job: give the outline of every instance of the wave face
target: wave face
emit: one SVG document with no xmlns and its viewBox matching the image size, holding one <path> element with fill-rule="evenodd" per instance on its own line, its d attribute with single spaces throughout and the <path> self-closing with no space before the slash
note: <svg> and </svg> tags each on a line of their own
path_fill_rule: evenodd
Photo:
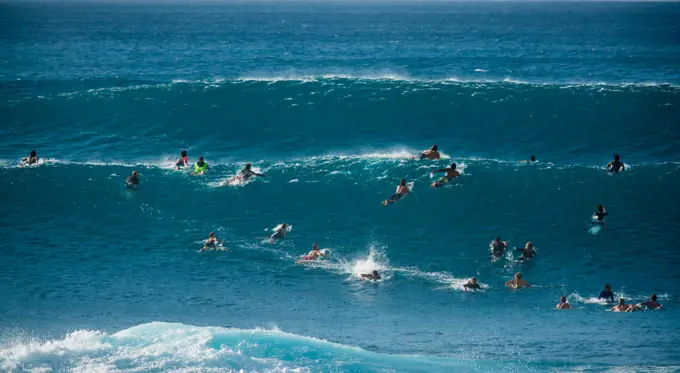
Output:
<svg viewBox="0 0 680 373">
<path fill-rule="evenodd" d="M 494 3 L 444 4 L 36 4 L 0 4 L 0 46 L 4 52 L 0 82 L 0 371 L 19 372 L 292 372 L 415 372 L 676 371 L 680 366 L 680 285 L 678 281 L 680 214 L 675 203 L 680 183 L 680 77 L 677 3 Z M 612 305 L 596 298 L 606 282 L 629 303 L 642 302 L 655 292 L 666 310 L 623 314 L 606 312 Z M 499 235 L 515 248 L 533 241 L 539 255 L 529 263 L 516 262 L 516 253 L 490 262 L 488 243 Z M 203 177 L 172 169 L 180 150 L 187 149 L 191 162 L 204 155 L 211 168 Z M 430 172 L 456 162 L 463 176 L 439 189 L 428 187 L 439 178 Z M 382 207 L 402 178 L 415 184 L 411 194 L 393 205 Z M 332 253 L 321 261 L 295 264 L 315 241 Z M 247 182 L 227 183 L 247 161 L 264 177 Z M 519 270 L 535 287 L 509 292 L 503 284 Z M 444 152 L 440 161 L 419 161 L 411 158 L 434 143 Z M 270 244 L 271 228 L 284 222 L 294 225 L 288 238 Z M 593 227 L 589 218 L 599 203 L 610 211 L 606 226 Z M 628 169 L 613 176 L 602 168 L 618 152 Z M 223 241 L 223 251 L 199 251 L 211 230 Z M 41 160 L 36 166 L 20 167 L 18 160 L 35 148 Z M 142 179 L 138 190 L 124 189 L 123 181 L 134 169 Z M 556 312 L 555 305 L 563 294 L 573 304 L 573 312 Z M 472 293 L 463 286 L 474 275 L 482 289 Z M 361 281 L 361 275 L 376 270 L 383 276 L 379 281 Z M 538 163 L 521 163 L 534 154 Z"/>
</svg>

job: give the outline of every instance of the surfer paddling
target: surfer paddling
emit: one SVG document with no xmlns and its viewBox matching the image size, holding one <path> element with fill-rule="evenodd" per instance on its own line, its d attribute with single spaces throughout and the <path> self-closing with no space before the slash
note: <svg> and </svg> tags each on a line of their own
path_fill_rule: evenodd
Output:
<svg viewBox="0 0 680 373">
<path fill-rule="evenodd" d="M 177 160 L 175 164 L 177 170 L 178 170 L 183 167 L 187 167 L 189 164 L 189 163 L 186 150 L 182 150 L 180 154 L 180 156 Z"/>
<path fill-rule="evenodd" d="M 614 154 L 614 160 L 609 162 L 606 167 L 606 168 L 609 172 L 616 173 L 620 172 L 625 171 L 625 167 L 624 163 L 620 161 L 620 157 L 618 154 Z"/>
<path fill-rule="evenodd" d="M 420 154 L 417 158 L 417 159 L 424 160 L 422 159 L 433 160 L 438 160 L 442 157 L 438 151 L 438 146 L 435 144 L 429 149 Z M 416 159 L 416 158 L 415 156 L 414 159 Z"/>
<path fill-rule="evenodd" d="M 519 289 L 525 287 L 531 287 L 531 286 L 526 280 L 522 279 L 522 276 L 520 272 L 519 272 L 515 274 L 513 279 L 506 282 L 505 286 L 511 289 Z"/>
<path fill-rule="evenodd" d="M 446 168 L 439 169 L 431 172 L 432 174 L 437 173 L 444 172 L 445 176 L 441 177 L 440 180 L 432 183 L 430 187 L 435 188 L 440 187 L 446 184 L 450 181 L 461 175 L 459 171 L 456 170 L 456 163 L 452 163 L 450 167 Z"/>
<path fill-rule="evenodd" d="M 205 242 L 203 248 L 199 251 L 213 250 L 217 250 L 218 248 L 218 243 L 221 244 L 223 243 L 223 240 L 217 240 L 215 232 L 210 232 L 209 237 Z"/>
<path fill-rule="evenodd" d="M 408 187 L 405 179 L 402 179 L 395 192 L 390 198 L 381 203 L 385 206 L 392 204 L 398 201 L 405 196 L 410 192 L 410 188 Z"/>
<path fill-rule="evenodd" d="M 22 158 L 21 161 L 20 166 L 22 167 L 24 166 L 37 164 L 39 160 L 37 156 L 37 152 L 33 149 L 30 153 L 29 157 Z"/>
<path fill-rule="evenodd" d="M 467 291 L 468 289 L 473 290 L 480 290 L 481 287 L 480 286 L 475 277 L 472 277 L 468 282 L 463 285 L 464 289 Z"/>
<path fill-rule="evenodd" d="M 137 172 L 133 171 L 131 175 L 126 178 L 125 185 L 128 188 L 137 188 L 139 184 L 139 177 Z"/>
<path fill-rule="evenodd" d="M 561 296 L 560 301 L 556 306 L 557 309 L 571 309 L 571 307 L 569 303 L 568 304 L 567 299 L 565 296 Z"/>
<path fill-rule="evenodd" d="M 303 256 L 300 260 L 297 261 L 297 264 L 303 263 L 303 262 L 316 260 L 321 258 L 325 256 L 325 254 L 321 251 L 320 247 L 317 243 L 313 243 L 312 249 L 308 254 Z"/>
<path fill-rule="evenodd" d="M 273 242 L 279 239 L 283 239 L 286 236 L 290 229 L 289 224 L 285 223 L 281 223 L 283 224 L 280 224 L 271 230 L 274 232 L 269 238 L 271 242 Z"/>
<path fill-rule="evenodd" d="M 361 274 L 360 277 L 363 280 L 379 280 L 382 278 L 378 272 L 377 270 L 373 270 L 371 273 L 365 274 Z"/>
</svg>

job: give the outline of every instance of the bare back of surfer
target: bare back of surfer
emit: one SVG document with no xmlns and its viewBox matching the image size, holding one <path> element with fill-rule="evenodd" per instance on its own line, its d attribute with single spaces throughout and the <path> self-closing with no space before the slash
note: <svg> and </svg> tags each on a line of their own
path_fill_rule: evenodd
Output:
<svg viewBox="0 0 680 373">
<path fill-rule="evenodd" d="M 434 188 L 440 187 L 446 184 L 450 181 L 461 175 L 459 171 L 456 170 L 456 163 L 452 163 L 450 167 L 439 169 L 431 172 L 436 173 L 444 172 L 446 174 L 440 180 L 435 182 L 431 184 L 431 187 Z"/>
<path fill-rule="evenodd" d="M 403 197 L 407 195 L 410 191 L 410 188 L 408 187 L 405 179 L 402 179 L 394 194 L 388 199 L 382 202 L 384 203 L 381 203 L 385 206 L 394 203 L 398 201 Z"/>
<path fill-rule="evenodd" d="M 425 151 L 418 156 L 418 159 L 423 160 L 423 159 L 432 160 L 438 160 L 442 157 L 438 151 L 438 147 L 435 143 L 430 149 Z"/>
<path fill-rule="evenodd" d="M 297 261 L 298 264 L 307 261 L 311 261 L 316 260 L 324 256 L 324 253 L 321 252 L 320 246 L 316 243 L 314 243 L 311 251 L 301 259 Z"/>
</svg>

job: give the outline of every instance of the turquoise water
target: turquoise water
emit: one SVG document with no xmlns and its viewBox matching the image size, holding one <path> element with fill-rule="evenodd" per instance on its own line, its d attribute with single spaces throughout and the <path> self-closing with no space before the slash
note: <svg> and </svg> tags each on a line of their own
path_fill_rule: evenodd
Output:
<svg viewBox="0 0 680 373">
<path fill-rule="evenodd" d="M 0 120 L 0 202 L 0 371 L 17 372 L 337 372 L 414 372 L 677 371 L 680 367 L 679 211 L 675 202 L 680 181 L 680 48 L 678 3 L 576 3 L 334 4 L 284 3 L 184 4 L 0 3 Z M 609 313 L 610 305 L 595 299 L 605 282 L 631 304 L 658 293 L 664 311 Z M 530 263 L 517 263 L 510 257 L 490 262 L 488 243 L 499 235 L 512 247 L 533 241 L 539 255 Z M 203 155 L 211 168 L 203 177 L 172 169 L 180 150 L 187 149 L 191 163 Z M 431 189 L 431 171 L 456 161 L 463 176 L 443 188 Z M 238 186 L 221 186 L 247 162 L 269 176 Z M 316 242 L 333 252 L 327 260 L 299 265 L 294 262 Z M 415 183 L 413 193 L 394 205 L 381 206 L 402 178 Z M 598 203 L 610 211 L 605 229 L 594 231 L 588 222 Z M 198 252 L 209 231 L 215 231 L 229 251 Z M 411 157 L 436 142 L 445 156 L 439 161 L 415 161 Z M 273 244 L 263 240 L 278 223 L 294 225 L 287 239 Z M 510 292 L 503 284 L 519 270 L 534 287 Z M 628 169 L 614 176 L 603 169 L 616 151 Z M 18 167 L 18 161 L 34 148 L 42 160 L 36 167 Z M 135 169 L 141 176 L 138 190 L 125 190 L 123 180 Z M 481 292 L 466 292 L 461 285 L 474 275 L 484 285 Z M 382 282 L 362 282 L 357 277 L 376 269 L 384 275 Z M 574 311 L 554 310 L 561 295 L 568 296 Z M 521 162 L 536 154 L 535 165 Z"/>
</svg>

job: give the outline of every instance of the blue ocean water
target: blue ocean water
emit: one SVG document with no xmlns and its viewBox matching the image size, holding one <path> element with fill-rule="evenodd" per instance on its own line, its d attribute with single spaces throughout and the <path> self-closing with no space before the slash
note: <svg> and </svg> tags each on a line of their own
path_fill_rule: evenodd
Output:
<svg viewBox="0 0 680 373">
<path fill-rule="evenodd" d="M 680 367 L 680 276 L 678 188 L 680 181 L 680 3 L 522 2 L 407 3 L 193 3 L 0 2 L 0 202 L 0 371 L 15 372 L 524 372 L 677 371 Z M 610 305 L 595 299 L 605 282 L 631 304 L 658 293 L 664 311 L 609 313 Z M 518 247 L 531 240 L 539 250 L 535 260 L 519 264 L 509 257 L 490 262 L 488 243 L 498 235 Z M 181 149 L 187 149 L 191 163 L 203 155 L 211 168 L 203 177 L 172 169 Z M 432 189 L 430 172 L 456 161 L 463 175 L 443 188 Z M 239 186 L 222 186 L 248 161 L 267 176 Z M 294 262 L 316 242 L 333 252 L 327 260 L 299 265 Z M 382 207 L 402 177 L 415 183 L 412 194 L 392 206 Z M 286 240 L 272 244 L 262 239 L 277 223 L 294 225 Z M 599 203 L 610 211 L 605 229 L 593 231 L 589 218 Z M 229 251 L 198 252 L 210 231 L 215 231 Z M 439 161 L 417 161 L 410 158 L 436 142 L 445 156 Z M 535 287 L 510 292 L 503 285 L 518 270 Z M 616 176 L 603 171 L 616 152 L 628 167 Z M 35 148 L 42 160 L 38 166 L 20 168 L 17 162 Z M 122 181 L 135 169 L 141 176 L 138 191 L 124 190 Z M 474 275 L 484 285 L 480 292 L 466 292 L 461 284 Z M 384 275 L 380 282 L 362 282 L 357 277 L 376 269 Z M 569 297 L 573 311 L 554 310 L 561 295 Z M 539 163 L 522 163 L 535 154 Z"/>
</svg>

